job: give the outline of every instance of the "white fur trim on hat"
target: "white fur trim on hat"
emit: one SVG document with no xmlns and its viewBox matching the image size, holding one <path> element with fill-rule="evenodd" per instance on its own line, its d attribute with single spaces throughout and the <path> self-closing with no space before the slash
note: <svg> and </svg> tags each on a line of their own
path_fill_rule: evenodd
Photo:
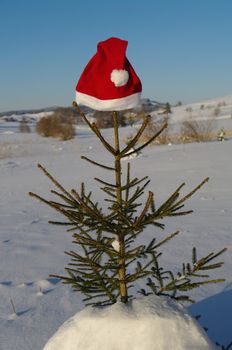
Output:
<svg viewBox="0 0 232 350">
<path fill-rule="evenodd" d="M 76 100 L 78 104 L 82 104 L 96 110 L 105 111 L 116 111 L 128 109 L 133 108 L 137 106 L 141 103 L 141 92 L 133 94 L 129 96 L 117 99 L 101 100 L 94 97 L 77 91 L 76 94 Z"/>
<path fill-rule="evenodd" d="M 120 69 L 120 70 L 115 69 L 113 70 L 112 70 L 110 79 L 114 84 L 116 87 L 120 87 L 126 85 L 128 81 L 129 77 L 129 75 L 128 71 Z"/>
</svg>

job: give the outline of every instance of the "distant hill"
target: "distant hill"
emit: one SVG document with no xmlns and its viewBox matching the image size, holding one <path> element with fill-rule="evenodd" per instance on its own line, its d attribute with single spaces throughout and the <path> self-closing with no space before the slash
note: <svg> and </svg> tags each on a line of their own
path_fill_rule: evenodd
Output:
<svg viewBox="0 0 232 350">
<path fill-rule="evenodd" d="M 48 112 L 55 111 L 58 107 L 56 106 L 52 106 L 54 107 L 48 107 L 37 109 L 29 109 L 17 110 L 13 110 L 2 112 L 0 112 L 0 117 L 5 116 L 17 115 L 30 114 L 36 114 L 44 112 Z"/>
<path fill-rule="evenodd" d="M 170 122 L 180 122 L 191 117 L 193 119 L 208 119 L 216 116 L 218 120 L 221 118 L 225 119 L 232 118 L 232 95 L 216 98 L 185 105 L 171 106 L 171 115 Z M 0 113 L 0 119 L 7 121 L 20 121 L 24 117 L 29 121 L 36 121 L 42 117 L 50 114 L 58 109 L 63 107 L 57 106 L 54 106 L 37 109 L 13 110 Z M 146 98 L 142 98 L 141 105 L 131 111 L 137 112 L 142 111 L 150 114 L 155 116 L 157 111 L 165 109 L 166 103 L 160 102 Z M 87 115 L 91 116 L 94 112 L 94 110 L 85 106 L 81 106 L 82 111 Z"/>
<path fill-rule="evenodd" d="M 13 110 L 2 112 L 0 112 L 0 117 L 7 116 L 11 116 L 15 115 L 16 116 L 20 116 L 28 114 L 38 114 L 46 112 L 53 112 L 57 109 L 61 107 L 62 106 L 54 106 L 50 107 L 46 107 L 37 109 L 31 109 Z M 156 101 L 151 100 L 148 98 L 143 98 L 140 106 L 135 109 L 137 110 L 144 109 L 147 111 L 151 111 L 156 110 L 165 106 L 165 103 L 161 103 Z M 87 114 L 89 113 L 93 113 L 95 111 L 90 108 L 85 106 L 81 106 L 82 111 Z"/>
</svg>

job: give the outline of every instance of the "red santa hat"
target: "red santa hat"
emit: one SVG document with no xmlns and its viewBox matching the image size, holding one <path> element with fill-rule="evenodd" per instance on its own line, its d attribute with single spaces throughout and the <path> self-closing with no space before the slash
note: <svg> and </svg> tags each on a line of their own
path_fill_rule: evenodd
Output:
<svg viewBox="0 0 232 350">
<path fill-rule="evenodd" d="M 76 86 L 76 99 L 77 103 L 82 104 L 96 110 L 107 111 L 115 111 L 133 108 L 139 104 L 140 102 L 142 87 L 140 80 L 131 65 L 126 56 L 127 41 L 116 38 L 110 38 L 99 43 L 97 47 L 97 52 L 89 62 L 85 68 Z"/>
</svg>

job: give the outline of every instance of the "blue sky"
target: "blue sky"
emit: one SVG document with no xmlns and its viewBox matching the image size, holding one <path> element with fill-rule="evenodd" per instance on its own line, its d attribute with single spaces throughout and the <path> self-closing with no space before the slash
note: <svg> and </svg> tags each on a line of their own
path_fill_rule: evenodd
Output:
<svg viewBox="0 0 232 350">
<path fill-rule="evenodd" d="M 98 42 L 113 36 L 128 40 L 127 56 L 143 83 L 143 96 L 159 101 L 175 103 L 180 100 L 185 103 L 226 95 L 232 93 L 232 0 L 101 0 L 0 0 L 0 111 L 25 108 L 37 108 L 58 105 L 70 105 L 75 95 L 75 85 L 84 67 L 96 51 L 96 46 Z"/>
</svg>

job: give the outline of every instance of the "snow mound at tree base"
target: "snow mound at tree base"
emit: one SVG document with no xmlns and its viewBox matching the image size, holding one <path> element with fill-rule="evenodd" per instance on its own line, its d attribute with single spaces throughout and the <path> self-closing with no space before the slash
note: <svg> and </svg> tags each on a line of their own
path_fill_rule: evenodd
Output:
<svg viewBox="0 0 232 350">
<path fill-rule="evenodd" d="M 118 302 L 111 306 L 101 307 L 95 308 L 91 307 L 87 307 L 65 322 L 48 342 L 43 350 L 147 350 L 165 350 L 169 349 L 182 350 L 215 350 L 216 348 L 211 342 L 204 331 L 192 317 L 188 315 L 185 309 L 174 301 L 169 298 L 154 296 L 137 299 L 125 304 Z"/>
</svg>

